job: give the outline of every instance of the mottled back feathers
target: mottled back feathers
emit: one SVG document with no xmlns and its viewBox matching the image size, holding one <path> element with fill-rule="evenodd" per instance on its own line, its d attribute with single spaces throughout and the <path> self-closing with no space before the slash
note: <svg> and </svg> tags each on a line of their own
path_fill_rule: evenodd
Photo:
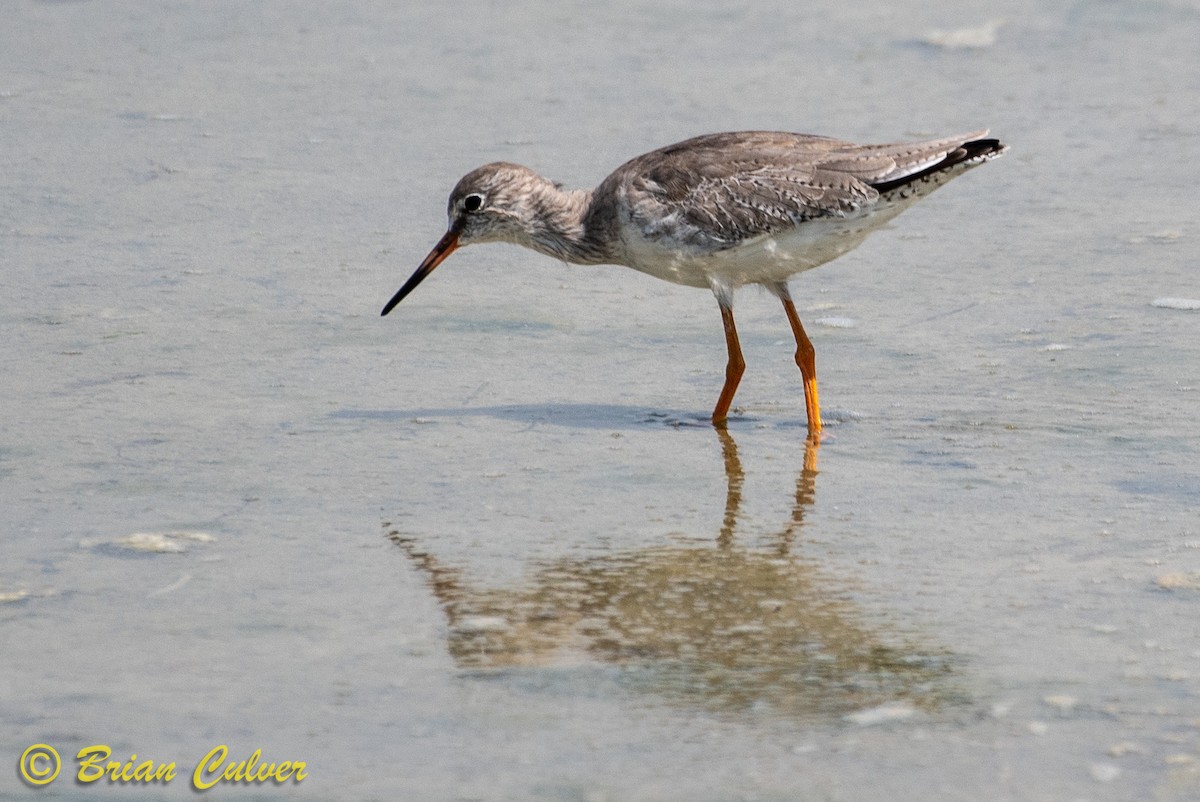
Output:
<svg viewBox="0 0 1200 802">
<path fill-rule="evenodd" d="M 987 130 L 925 142 L 864 146 L 825 137 L 777 132 L 737 132 L 701 136 L 640 156 L 619 167 L 596 191 L 614 191 L 625 196 L 635 225 L 670 219 L 690 229 L 686 238 L 698 247 L 732 246 L 746 239 L 777 232 L 815 218 L 851 215 L 879 201 L 881 193 L 888 193 L 909 182 L 962 163 L 994 157 L 1005 149 L 997 140 L 984 140 Z"/>
</svg>

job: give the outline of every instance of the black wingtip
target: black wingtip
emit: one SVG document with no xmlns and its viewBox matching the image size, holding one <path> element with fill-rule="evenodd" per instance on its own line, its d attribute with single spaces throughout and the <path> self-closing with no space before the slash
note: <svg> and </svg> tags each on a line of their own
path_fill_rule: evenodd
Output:
<svg viewBox="0 0 1200 802">
<path fill-rule="evenodd" d="M 946 163 L 941 166 L 944 167 L 981 156 L 998 155 L 1006 151 L 1009 147 L 996 138 L 985 138 L 963 143 L 960 148 L 947 156 Z"/>
<path fill-rule="evenodd" d="M 964 142 L 944 157 L 941 161 L 915 173 L 893 180 L 872 184 L 872 187 L 882 194 L 922 179 L 928 176 L 948 169 L 958 164 L 980 158 L 999 156 L 1008 150 L 1008 146 L 996 138 L 984 138 Z"/>
</svg>

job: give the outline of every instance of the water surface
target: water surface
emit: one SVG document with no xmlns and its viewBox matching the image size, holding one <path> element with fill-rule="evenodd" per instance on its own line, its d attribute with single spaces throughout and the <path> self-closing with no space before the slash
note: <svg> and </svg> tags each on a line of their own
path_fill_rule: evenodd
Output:
<svg viewBox="0 0 1200 802">
<path fill-rule="evenodd" d="M 122 785 L 71 783 L 73 754 L 91 743 L 190 769 L 214 746 L 309 764 L 300 785 L 226 788 L 230 798 L 518 800 L 1200 799 L 1200 425 L 1200 323 L 1193 168 L 1200 125 L 1199 8 L 1190 2 L 1013 3 L 686 5 L 614 2 L 575 7 L 504 3 L 457 12 L 392 3 L 203 5 L 19 2 L 0 29 L 1 308 L 0 499 L 5 515 L 0 581 L 0 756 L 14 765 L 27 745 L 47 742 L 68 759 L 46 798 L 126 797 Z M 829 438 L 806 454 L 802 392 L 786 321 L 771 295 L 743 290 L 736 307 L 748 367 L 726 435 L 704 424 L 724 376 L 723 339 L 712 297 L 615 267 L 574 268 L 504 245 L 459 252 L 386 320 L 377 312 L 443 231 L 445 195 L 463 172 L 490 159 L 518 160 L 570 185 L 592 185 L 627 157 L 700 132 L 745 128 L 791 129 L 864 141 L 939 135 L 988 125 L 1013 151 L 936 193 L 847 257 L 797 279 L 792 290 L 817 349 Z M 0 778 L 0 797 L 33 796 L 14 769 Z M 187 775 L 153 793 L 189 797 Z"/>
</svg>

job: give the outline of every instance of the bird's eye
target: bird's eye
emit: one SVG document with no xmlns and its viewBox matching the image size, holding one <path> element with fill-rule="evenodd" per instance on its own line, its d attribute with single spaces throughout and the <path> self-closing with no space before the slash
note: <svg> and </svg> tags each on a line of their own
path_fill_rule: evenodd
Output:
<svg viewBox="0 0 1200 802">
<path fill-rule="evenodd" d="M 479 210 L 484 204 L 484 199 L 482 195 L 476 194 L 470 194 L 465 197 L 463 201 L 463 209 L 468 212 L 474 212 Z"/>
</svg>

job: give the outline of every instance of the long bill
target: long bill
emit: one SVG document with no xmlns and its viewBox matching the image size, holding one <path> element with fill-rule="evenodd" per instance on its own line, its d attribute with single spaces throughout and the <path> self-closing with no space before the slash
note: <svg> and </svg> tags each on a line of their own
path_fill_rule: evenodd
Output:
<svg viewBox="0 0 1200 802">
<path fill-rule="evenodd" d="M 427 277 L 443 260 L 459 247 L 459 232 L 452 229 L 446 233 L 425 258 L 409 279 L 386 304 L 381 312 L 381 316 L 385 316 Z"/>
</svg>

